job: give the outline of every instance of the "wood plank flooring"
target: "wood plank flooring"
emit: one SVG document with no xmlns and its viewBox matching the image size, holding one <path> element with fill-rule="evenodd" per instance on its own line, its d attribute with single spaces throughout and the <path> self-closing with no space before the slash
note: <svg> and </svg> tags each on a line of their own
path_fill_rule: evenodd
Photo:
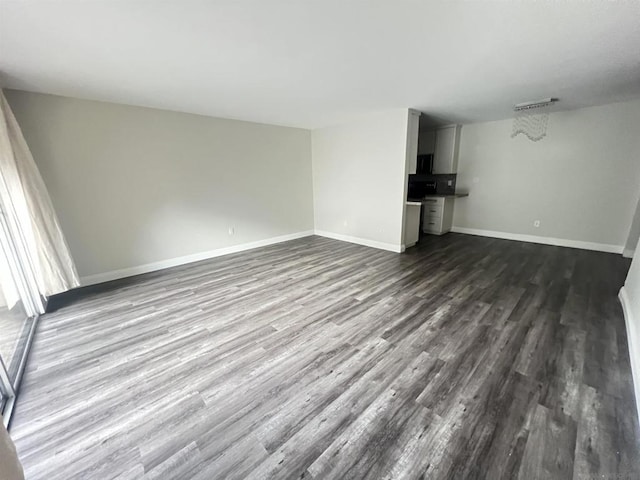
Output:
<svg viewBox="0 0 640 480">
<path fill-rule="evenodd" d="M 68 303 L 41 318 L 11 430 L 28 479 L 246 479 L 297 478 L 453 479 L 466 478 L 507 479 L 640 479 L 640 437 L 633 397 L 625 327 L 617 296 L 630 262 L 616 255 L 453 234 L 442 237 L 429 237 L 402 255 L 317 237 L 306 238 L 120 281 L 68 297 Z"/>
</svg>

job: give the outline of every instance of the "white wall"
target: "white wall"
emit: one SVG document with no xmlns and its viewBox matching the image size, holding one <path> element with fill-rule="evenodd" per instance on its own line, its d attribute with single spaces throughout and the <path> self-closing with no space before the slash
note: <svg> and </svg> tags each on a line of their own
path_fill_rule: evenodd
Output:
<svg viewBox="0 0 640 480">
<path fill-rule="evenodd" d="M 313 230 L 310 131 L 214 118 L 180 113 L 7 90 L 6 95 L 45 180 L 81 276 L 88 276 L 175 259 L 249 243 Z M 228 235 L 228 228 L 234 226 L 236 234 Z"/>
<path fill-rule="evenodd" d="M 634 382 L 636 403 L 638 409 L 639 419 L 640 417 L 640 256 L 635 255 L 633 260 L 624 285 L 620 292 L 620 299 L 624 309 L 631 364 Z M 639 251 L 640 243 L 636 245 L 635 251 Z"/>
<path fill-rule="evenodd" d="M 637 194 L 640 181 L 640 101 L 635 101 L 550 114 L 547 137 L 536 143 L 521 135 L 511 139 L 512 120 L 466 125 L 462 128 L 457 185 L 458 190 L 470 190 L 470 198 L 456 200 L 454 226 L 458 230 L 478 230 L 520 234 L 582 242 L 582 246 L 620 252 L 625 244 L 638 198 Z M 541 220 L 541 226 L 534 229 L 533 220 Z"/>
<path fill-rule="evenodd" d="M 401 251 L 406 182 L 406 162 L 408 109 L 397 109 L 369 114 L 350 124 L 312 130 L 313 179 L 315 228 L 319 234 L 395 251 Z"/>
</svg>

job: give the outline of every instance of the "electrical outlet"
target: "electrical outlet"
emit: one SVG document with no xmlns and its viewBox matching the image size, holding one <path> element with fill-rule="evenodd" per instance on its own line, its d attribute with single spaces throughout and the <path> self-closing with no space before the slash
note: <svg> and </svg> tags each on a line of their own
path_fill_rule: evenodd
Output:
<svg viewBox="0 0 640 480">
<path fill-rule="evenodd" d="M 475 184 L 479 183 L 480 180 L 479 177 L 474 177 L 472 180 L 473 183 Z"/>
<path fill-rule="evenodd" d="M 535 220 L 533 224 L 535 228 L 539 228 L 540 226 L 540 222 L 541 224 L 540 220 Z"/>
<path fill-rule="evenodd" d="M 235 234 L 235 227 L 232 226 L 228 228 L 228 233 L 230 236 Z"/>
<path fill-rule="evenodd" d="M 448 180 L 447 182 L 447 186 L 450 187 L 454 186 L 453 185 L 453 181 L 452 180 Z"/>
<path fill-rule="evenodd" d="M 346 220 L 343 221 L 343 226 L 347 227 L 348 225 L 348 221 Z"/>
</svg>

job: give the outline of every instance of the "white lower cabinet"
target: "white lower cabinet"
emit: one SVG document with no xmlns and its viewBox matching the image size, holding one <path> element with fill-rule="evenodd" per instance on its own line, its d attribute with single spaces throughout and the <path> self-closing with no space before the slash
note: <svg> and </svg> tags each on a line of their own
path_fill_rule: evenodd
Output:
<svg viewBox="0 0 640 480">
<path fill-rule="evenodd" d="M 432 198 L 427 198 L 422 201 L 423 205 L 422 214 L 422 229 L 424 233 L 440 235 L 451 231 L 452 225 L 454 198 L 434 197 Z"/>
</svg>

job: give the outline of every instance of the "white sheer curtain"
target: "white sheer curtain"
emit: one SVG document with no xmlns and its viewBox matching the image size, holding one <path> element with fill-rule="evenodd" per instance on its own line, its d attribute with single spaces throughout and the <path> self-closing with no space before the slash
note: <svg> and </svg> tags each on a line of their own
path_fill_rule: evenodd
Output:
<svg viewBox="0 0 640 480">
<path fill-rule="evenodd" d="M 38 313 L 43 313 L 44 308 L 40 296 L 47 297 L 79 286 L 79 279 L 70 253 L 49 196 L 48 192 L 16 120 L 2 91 L 0 92 L 0 207 L 20 265 L 26 278 L 34 306 Z M 9 289 L 3 293 L 10 308 L 13 298 L 7 298 L 15 293 Z"/>
</svg>

